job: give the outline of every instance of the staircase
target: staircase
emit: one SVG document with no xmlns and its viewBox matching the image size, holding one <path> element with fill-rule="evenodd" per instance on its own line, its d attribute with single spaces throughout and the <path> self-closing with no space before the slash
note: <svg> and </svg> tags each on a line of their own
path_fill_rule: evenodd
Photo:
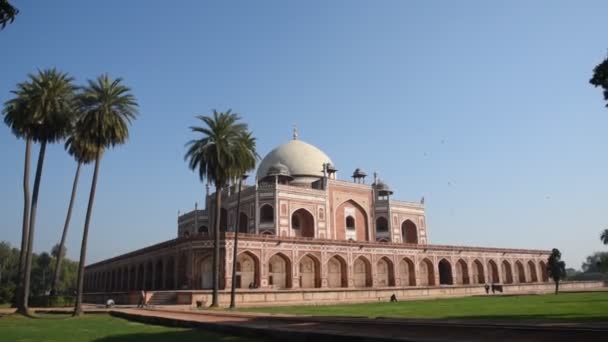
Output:
<svg viewBox="0 0 608 342">
<path fill-rule="evenodd" d="M 177 303 L 177 293 L 173 292 L 170 292 L 165 291 L 161 292 L 155 292 L 153 293 L 151 298 L 149 299 L 147 304 L 150 305 L 156 306 L 157 305 L 176 305 Z"/>
</svg>

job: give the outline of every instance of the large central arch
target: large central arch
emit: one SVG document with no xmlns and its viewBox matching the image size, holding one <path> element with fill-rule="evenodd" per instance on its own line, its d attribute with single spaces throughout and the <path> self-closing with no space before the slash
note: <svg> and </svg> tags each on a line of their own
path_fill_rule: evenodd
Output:
<svg viewBox="0 0 608 342">
<path fill-rule="evenodd" d="M 339 205 L 335 212 L 336 218 L 336 238 L 339 240 L 346 240 L 351 238 L 358 241 L 369 241 L 369 228 L 367 214 L 363 207 L 353 200 L 347 200 Z"/>
<path fill-rule="evenodd" d="M 313 215 L 307 210 L 302 208 L 293 212 L 291 216 L 291 226 L 297 237 L 311 237 L 311 238 L 315 236 L 314 219 Z"/>
</svg>

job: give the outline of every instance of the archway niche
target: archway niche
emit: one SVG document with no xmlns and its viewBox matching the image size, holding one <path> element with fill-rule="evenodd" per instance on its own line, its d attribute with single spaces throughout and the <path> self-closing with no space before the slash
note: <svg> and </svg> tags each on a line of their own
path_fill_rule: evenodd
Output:
<svg viewBox="0 0 608 342">
<path fill-rule="evenodd" d="M 142 290 L 145 289 L 144 269 L 144 265 L 142 264 L 138 265 L 137 284 L 136 286 L 138 290 Z"/>
<path fill-rule="evenodd" d="M 376 231 L 379 233 L 384 233 L 388 232 L 388 220 L 384 217 L 378 217 L 376 220 Z"/>
<path fill-rule="evenodd" d="M 296 237 L 314 237 L 314 217 L 310 212 L 305 209 L 301 208 L 293 212 L 291 219 L 291 226 L 295 233 Z"/>
<path fill-rule="evenodd" d="M 274 209 L 272 205 L 268 204 L 265 204 L 260 207 L 260 223 L 273 223 L 274 221 Z"/>
<path fill-rule="evenodd" d="M 336 255 L 329 259 L 327 264 L 328 276 L 328 287 L 333 288 L 348 287 L 347 269 L 347 265 L 345 261 L 342 257 Z"/>
<path fill-rule="evenodd" d="M 136 290 L 137 288 L 136 279 L 136 275 L 137 271 L 135 266 L 130 266 L 129 272 L 130 274 L 129 279 L 128 290 Z"/>
<path fill-rule="evenodd" d="M 439 272 L 439 284 L 442 285 L 452 285 L 453 283 L 452 267 L 450 263 L 450 262 L 445 259 L 443 259 L 439 262 L 438 266 Z"/>
<path fill-rule="evenodd" d="M 392 262 L 388 257 L 383 257 L 379 259 L 376 265 L 377 277 L 377 285 L 381 287 L 395 286 L 394 271 L 394 267 Z"/>
<path fill-rule="evenodd" d="M 167 289 L 175 289 L 175 259 L 172 255 L 167 259 L 165 277 L 166 278 L 165 287 Z"/>
<path fill-rule="evenodd" d="M 321 286 L 320 267 L 320 263 L 317 258 L 311 255 L 306 255 L 300 259 L 299 264 L 299 279 L 301 288 L 317 288 Z"/>
<path fill-rule="evenodd" d="M 213 256 L 209 255 L 199 259 L 197 268 L 200 270 L 200 289 L 209 289 L 213 288 L 213 266 L 212 257 Z"/>
<path fill-rule="evenodd" d="M 473 261 L 472 266 L 472 275 L 471 279 L 473 283 L 478 284 L 484 284 L 485 282 L 485 276 L 483 266 L 483 264 L 477 259 Z"/>
<path fill-rule="evenodd" d="M 501 265 L 502 266 L 503 282 L 505 284 L 513 284 L 513 277 L 511 265 L 508 261 L 504 260 Z"/>
<path fill-rule="evenodd" d="M 242 253 L 237 257 L 236 268 L 236 288 L 242 288 L 259 287 L 259 261 L 257 257 L 253 254 L 247 251 Z"/>
<path fill-rule="evenodd" d="M 239 229 L 239 233 L 248 233 L 249 219 L 247 215 L 245 213 L 241 212 L 239 218 L 239 225 L 238 223 Z"/>
<path fill-rule="evenodd" d="M 456 271 L 455 284 L 463 285 L 467 285 L 470 284 L 469 274 L 468 270 L 468 266 L 466 262 L 462 259 L 459 259 L 456 264 Z"/>
<path fill-rule="evenodd" d="M 145 286 L 145 290 L 152 290 L 153 288 L 154 283 L 152 282 L 154 281 L 153 276 L 153 265 L 151 261 L 149 261 L 146 266 Z"/>
<path fill-rule="evenodd" d="M 500 281 L 498 267 L 495 261 L 491 260 L 490 259 L 487 263 L 488 271 L 488 282 L 492 284 L 495 283 L 500 283 Z"/>
<path fill-rule="evenodd" d="M 548 282 L 549 280 L 548 272 L 546 263 L 544 261 L 540 261 L 539 264 L 539 265 L 541 272 L 542 282 Z"/>
<path fill-rule="evenodd" d="M 530 276 L 530 282 L 538 282 L 538 278 L 537 274 L 536 267 L 533 261 L 531 261 L 531 260 L 527 262 Z"/>
<path fill-rule="evenodd" d="M 370 287 L 372 286 L 371 267 L 371 263 L 367 259 L 360 255 L 355 261 L 353 265 L 353 270 L 354 286 L 357 288 Z"/>
<path fill-rule="evenodd" d="M 429 259 L 425 258 L 420 262 L 419 267 L 419 273 L 420 285 L 423 286 L 434 286 L 435 284 L 435 280 L 433 264 L 432 263 Z"/>
<path fill-rule="evenodd" d="M 523 265 L 520 261 L 516 261 L 515 266 L 517 276 L 516 278 L 518 283 L 526 283 L 526 279 L 524 266 Z"/>
<path fill-rule="evenodd" d="M 400 286 L 416 286 L 416 276 L 415 271 L 414 264 L 411 259 L 406 257 L 402 259 L 399 263 L 399 270 Z"/>
<path fill-rule="evenodd" d="M 184 289 L 188 288 L 189 285 L 188 280 L 188 274 L 187 270 L 188 262 L 187 254 L 182 252 L 179 256 L 178 261 L 178 270 L 177 289 Z"/>
<path fill-rule="evenodd" d="M 154 289 L 157 290 L 162 290 L 163 288 L 163 265 L 162 260 L 159 259 L 156 263 L 155 270 Z"/>
<path fill-rule="evenodd" d="M 290 259 L 282 253 L 277 253 L 270 258 L 268 264 L 268 282 L 271 287 L 278 289 L 291 288 L 292 286 L 291 282 L 292 278 L 291 272 L 292 268 Z"/>
<path fill-rule="evenodd" d="M 408 219 L 402 223 L 401 229 L 402 237 L 402 241 L 405 243 L 418 244 L 418 237 L 417 228 L 415 224 L 410 220 Z"/>
</svg>

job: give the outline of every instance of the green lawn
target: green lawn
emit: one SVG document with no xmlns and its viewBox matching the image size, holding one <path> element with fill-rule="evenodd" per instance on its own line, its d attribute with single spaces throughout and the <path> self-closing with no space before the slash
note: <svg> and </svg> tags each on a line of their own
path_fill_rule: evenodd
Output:
<svg viewBox="0 0 608 342">
<path fill-rule="evenodd" d="M 565 293 L 557 295 L 487 296 L 408 301 L 359 304 L 319 306 L 270 307 L 264 308 L 246 308 L 240 310 L 258 312 L 324 316 L 353 316 L 376 317 L 429 318 L 503 319 L 554 319 L 574 321 L 608 321 L 608 292 L 598 292 L 594 293 Z"/>
<path fill-rule="evenodd" d="M 223 335 L 197 330 L 149 325 L 129 321 L 103 314 L 90 314 L 80 318 L 74 318 L 64 315 L 41 315 L 40 318 L 31 319 L 15 315 L 11 315 L 0 317 L 0 341 L 29 342 L 37 341 L 76 342 L 94 341 L 99 342 L 133 342 L 138 341 L 155 342 L 168 341 L 175 342 L 198 341 L 249 341 L 253 339 Z"/>
</svg>

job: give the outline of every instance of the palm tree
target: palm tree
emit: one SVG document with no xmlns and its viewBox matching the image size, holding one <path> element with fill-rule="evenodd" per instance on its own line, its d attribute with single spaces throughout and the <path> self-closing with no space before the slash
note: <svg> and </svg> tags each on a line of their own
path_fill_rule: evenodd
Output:
<svg viewBox="0 0 608 342">
<path fill-rule="evenodd" d="M 138 104 L 129 87 L 122 84 L 122 79 L 118 78 L 113 80 L 106 74 L 98 77 L 95 81 L 89 80 L 87 86 L 83 88 L 77 99 L 80 116 L 75 126 L 78 137 L 83 139 L 87 145 L 95 145 L 95 164 L 85 221 L 79 261 L 77 284 L 77 296 L 75 304 L 74 315 L 78 316 L 82 315 L 82 303 L 84 276 L 89 228 L 92 212 L 101 157 L 104 150 L 126 142 L 129 135 L 129 126 L 136 117 Z"/>
<path fill-rule="evenodd" d="M 86 141 L 79 136 L 76 129 L 73 129 L 72 133 L 68 138 L 65 144 L 65 148 L 69 155 L 73 156 L 77 164 L 76 172 L 74 178 L 69 204 L 60 242 L 56 247 L 58 252 L 56 257 L 52 283 L 51 286 L 51 294 L 52 296 L 56 295 L 61 270 L 62 262 L 64 257 L 65 243 L 69 226 L 79 178 L 81 168 L 82 164 L 87 164 L 95 160 L 96 154 L 96 146 L 93 144 Z"/>
<path fill-rule="evenodd" d="M 25 139 L 26 141 L 23 183 L 23 193 L 24 197 L 21 244 L 17 280 L 18 280 L 16 297 L 17 301 L 17 307 L 22 307 L 21 301 L 22 297 L 20 294 L 23 288 L 23 276 L 28 242 L 30 197 L 29 184 L 31 147 L 32 143 L 31 130 L 33 123 L 33 112 L 27 108 L 30 102 L 28 100 L 29 91 L 32 83 L 24 82 L 18 84 L 16 90 L 10 91 L 15 97 L 6 102 L 3 111 L 4 119 L 5 123 L 9 126 L 16 137 Z"/>
<path fill-rule="evenodd" d="M 589 82 L 596 87 L 601 87 L 603 90 L 603 96 L 605 101 L 607 101 L 606 106 L 608 108 L 608 57 L 599 64 L 594 68 L 592 77 Z"/>
<path fill-rule="evenodd" d="M 608 245 L 608 229 L 603 229 L 605 230 L 601 233 L 600 238 L 603 244 Z"/>
<path fill-rule="evenodd" d="M 247 130 L 247 125 L 240 122 L 240 117 L 229 110 L 224 113 L 214 110 L 212 116 L 196 116 L 206 125 L 202 127 L 191 126 L 192 132 L 203 134 L 200 138 L 192 140 L 187 144 L 188 148 L 185 157 L 191 170 L 197 170 L 201 181 L 205 178 L 214 183 L 216 189 L 215 196 L 213 270 L 213 291 L 211 308 L 219 306 L 218 298 L 219 282 L 219 246 L 221 203 L 221 191 L 231 181 L 242 175 L 239 161 L 240 139 Z"/>
<path fill-rule="evenodd" d="M 55 142 L 63 138 L 67 134 L 73 118 L 74 91 L 73 78 L 53 68 L 40 71 L 35 75 L 30 75 L 27 84 L 23 87 L 24 91 L 23 103 L 17 106 L 30 112 L 29 119 L 23 119 L 30 124 L 27 129 L 28 135 L 33 141 L 40 143 L 40 147 L 29 214 L 29 223 L 25 256 L 25 260 L 23 268 L 23 285 L 19 294 L 18 311 L 23 314 L 29 315 L 28 302 L 32 264 L 32 257 L 38 199 L 45 153 L 47 144 Z"/>
<path fill-rule="evenodd" d="M 19 10 L 17 9 L 8 2 L 8 0 L 0 0 L 0 30 L 5 28 L 8 23 L 12 23 L 14 21 L 15 17 L 19 12 Z"/>
<path fill-rule="evenodd" d="M 247 131 L 240 136 L 238 152 L 239 156 L 237 160 L 238 164 L 235 170 L 242 175 L 238 180 L 238 188 L 236 212 L 236 224 L 234 232 L 233 262 L 231 286 L 230 308 L 233 309 L 236 307 L 235 297 L 236 287 L 236 263 L 238 252 L 238 236 L 240 228 L 240 205 L 242 186 L 242 182 L 246 177 L 245 173 L 254 168 L 258 156 L 256 150 L 256 140 L 252 135 L 252 133 Z"/>
</svg>

